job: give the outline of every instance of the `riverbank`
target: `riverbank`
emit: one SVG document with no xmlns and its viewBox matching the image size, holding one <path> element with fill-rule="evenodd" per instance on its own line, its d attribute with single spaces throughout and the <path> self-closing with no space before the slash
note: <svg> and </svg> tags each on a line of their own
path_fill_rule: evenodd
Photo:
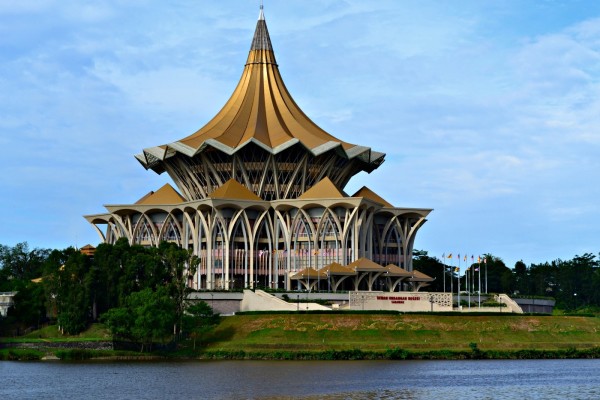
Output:
<svg viewBox="0 0 600 400">
<path fill-rule="evenodd" d="M 571 316 L 507 315 L 485 315 L 463 314 L 459 315 L 437 314 L 306 314 L 268 314 L 238 315 L 224 319 L 208 339 L 207 350 L 244 351 L 318 351 L 359 349 L 363 351 L 384 352 L 391 348 L 400 348 L 412 351 L 470 351 L 470 344 L 474 343 L 482 350 L 512 351 L 517 350 L 564 350 L 569 348 L 590 349 L 600 346 L 600 318 Z"/>
<path fill-rule="evenodd" d="M 98 361 L 154 361 L 177 360 L 252 360 L 307 361 L 376 360 L 514 360 L 539 359 L 600 359 L 600 347 L 585 349 L 570 348 L 563 350 L 481 350 L 473 343 L 470 351 L 443 350 L 425 351 L 414 351 L 398 348 L 389 349 L 381 352 L 375 351 L 365 351 L 360 349 L 344 350 L 309 351 L 275 351 L 265 352 L 249 351 L 205 350 L 185 355 L 173 353 L 144 354 L 129 352 L 98 350 L 81 350 L 77 349 L 48 351 L 43 349 L 38 350 L 13 348 L 0 350 L 0 360 L 17 361 L 45 361 L 52 360 L 75 361 L 91 360 Z"/>
<path fill-rule="evenodd" d="M 176 350 L 164 350 L 151 353 L 142 353 L 110 349 L 106 347 L 105 334 L 96 326 L 96 337 L 72 338 L 63 337 L 30 339 L 24 338 L 3 340 L 0 359 L 39 359 L 52 356 L 62 359 L 112 359 L 139 360 L 146 359 L 299 360 L 483 359 L 600 358 L 600 318 L 572 316 L 494 315 L 390 314 L 290 314 L 252 314 L 224 317 L 215 330 L 198 341 L 196 350 L 189 339 L 179 342 Z"/>
</svg>

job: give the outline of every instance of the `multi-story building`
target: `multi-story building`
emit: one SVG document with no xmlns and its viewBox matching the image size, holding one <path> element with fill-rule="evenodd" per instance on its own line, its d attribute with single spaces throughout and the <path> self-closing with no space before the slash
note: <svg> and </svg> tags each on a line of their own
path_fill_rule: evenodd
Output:
<svg viewBox="0 0 600 400">
<path fill-rule="evenodd" d="M 308 287 L 303 277 L 357 274 L 359 269 L 343 268 L 363 258 L 385 266 L 392 264 L 412 272 L 412 250 L 416 234 L 431 210 L 395 207 L 366 187 L 350 196 L 342 190 L 352 177 L 362 171 L 369 173 L 383 164 L 385 155 L 368 147 L 345 142 L 324 131 L 305 115 L 286 88 L 278 68 L 263 13 L 261 9 L 250 51 L 239 83 L 228 101 L 215 117 L 195 133 L 171 143 L 145 149 L 136 157 L 143 166 L 160 174 L 167 171 L 177 188 L 167 185 L 143 197 L 133 205 L 105 205 L 108 212 L 84 217 L 97 229 L 103 242 L 112 243 L 124 236 L 132 244 L 156 246 L 162 241 L 170 241 L 193 251 L 201 260 L 193 285 L 197 289 L 220 289 L 264 287 L 290 289 L 299 282 Z M 385 273 L 369 273 L 372 279 L 355 279 L 353 289 L 383 287 L 385 281 L 401 274 Z M 389 180 L 392 185 L 400 182 Z"/>
</svg>

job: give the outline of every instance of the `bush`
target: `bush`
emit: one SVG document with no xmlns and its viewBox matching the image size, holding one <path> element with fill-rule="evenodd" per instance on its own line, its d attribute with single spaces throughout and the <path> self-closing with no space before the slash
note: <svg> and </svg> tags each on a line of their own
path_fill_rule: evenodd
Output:
<svg viewBox="0 0 600 400">
<path fill-rule="evenodd" d="M 390 349 L 386 350 L 385 355 L 386 359 L 395 360 L 404 360 L 409 358 L 410 356 L 410 352 L 406 350 L 398 348 L 393 348 L 395 349 Z"/>
<path fill-rule="evenodd" d="M 35 350 L 27 349 L 0 349 L 0 360 L 13 361 L 18 361 L 16 360 L 22 361 L 39 360 L 43 357 L 43 353 L 39 351 Z"/>
<path fill-rule="evenodd" d="M 97 354 L 93 351 L 82 349 L 68 349 L 66 350 L 59 350 L 55 352 L 56 357 L 62 360 L 85 360 L 93 358 Z"/>
</svg>

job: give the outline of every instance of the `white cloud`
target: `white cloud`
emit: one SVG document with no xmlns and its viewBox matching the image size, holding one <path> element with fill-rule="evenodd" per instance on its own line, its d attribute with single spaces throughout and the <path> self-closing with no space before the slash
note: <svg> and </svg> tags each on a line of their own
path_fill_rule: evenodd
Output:
<svg viewBox="0 0 600 400">
<path fill-rule="evenodd" d="M 266 16 L 283 77 L 293 96 L 313 120 L 341 139 L 387 152 L 387 160 L 375 173 L 356 176 L 347 192 L 366 184 L 397 206 L 435 208 L 416 245 L 440 254 L 451 247 L 494 252 L 511 263 L 512 258 L 536 261 L 550 253 L 569 258 L 568 249 L 588 245 L 597 252 L 598 235 L 589 226 L 600 224 L 600 212 L 597 207 L 600 133 L 600 19 L 593 18 L 546 24 L 538 6 L 519 2 L 493 5 L 470 2 L 448 5 L 437 1 L 401 2 L 391 1 L 329 0 L 321 2 L 291 1 L 266 3 Z M 242 0 L 217 3 L 180 1 L 168 6 L 144 1 L 65 2 L 41 1 L 0 2 L 0 90 L 10 95 L 0 96 L 0 144 L 7 149 L 0 183 L 16 194 L 0 201 L 4 223 L 19 226 L 19 235 L 2 232 L 0 243 L 37 239 L 34 245 L 57 245 L 55 229 L 95 240 L 95 233 L 79 215 L 103 210 L 101 204 L 134 201 L 169 178 L 142 170 L 132 156 L 143 148 L 179 139 L 205 124 L 230 96 L 242 71 L 259 7 Z M 55 212 L 55 222 L 25 219 L 32 209 L 46 207 L 50 200 Z M 535 30 L 517 18 L 538 13 Z M 561 235 L 551 233 L 561 224 Z M 52 240 L 42 232 L 52 231 Z"/>
</svg>

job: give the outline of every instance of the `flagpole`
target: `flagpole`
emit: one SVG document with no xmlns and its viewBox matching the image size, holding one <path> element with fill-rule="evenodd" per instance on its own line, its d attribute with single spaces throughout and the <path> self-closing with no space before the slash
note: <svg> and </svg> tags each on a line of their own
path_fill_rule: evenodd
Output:
<svg viewBox="0 0 600 400">
<path fill-rule="evenodd" d="M 460 275 L 461 271 L 460 264 L 460 254 L 458 254 L 458 280 L 457 284 L 458 288 L 457 289 L 457 293 L 458 309 L 461 310 L 460 295 Z"/>
<path fill-rule="evenodd" d="M 475 268 L 473 268 L 472 279 L 472 288 L 474 292 L 475 286 L 475 272 L 479 272 L 477 271 L 479 270 L 475 271 Z M 474 260 L 474 256 L 472 254 L 471 258 L 473 266 L 475 264 Z"/>
<path fill-rule="evenodd" d="M 319 292 L 320 286 L 320 274 L 317 274 L 317 292 Z M 321 267 L 323 267 L 324 263 L 323 257 L 324 259 L 324 255 L 323 253 L 324 249 L 320 249 L 321 255 Z M 317 272 L 319 269 L 319 268 L 316 268 Z M 317 266 L 318 267 L 318 263 Z"/>
<path fill-rule="evenodd" d="M 478 269 L 479 283 L 478 296 L 478 300 L 479 308 L 481 308 L 481 278 L 480 261 L 479 263 L 480 259 L 478 256 Z"/>
<path fill-rule="evenodd" d="M 458 275 L 459 279 L 458 280 L 458 289 L 457 291 L 458 295 L 457 299 L 458 303 L 458 307 L 459 311 L 461 310 L 460 295 L 460 269 L 460 258 L 459 260 Z"/>
<path fill-rule="evenodd" d="M 488 282 L 487 265 L 487 257 L 484 258 L 485 274 L 485 290 L 486 296 L 488 293 Z"/>
<path fill-rule="evenodd" d="M 453 290 L 453 286 L 454 268 L 451 261 L 451 274 L 450 278 L 451 282 L 451 289 L 452 305 L 453 303 L 453 294 L 454 294 Z"/>
<path fill-rule="evenodd" d="M 446 270 L 445 259 L 445 253 L 443 253 L 442 258 L 443 276 L 443 290 L 444 294 L 446 292 L 445 275 Z"/>
<path fill-rule="evenodd" d="M 472 268 L 469 266 L 466 271 L 466 280 L 468 296 L 468 309 L 472 308 L 471 307 L 469 284 L 469 270 Z"/>
</svg>

